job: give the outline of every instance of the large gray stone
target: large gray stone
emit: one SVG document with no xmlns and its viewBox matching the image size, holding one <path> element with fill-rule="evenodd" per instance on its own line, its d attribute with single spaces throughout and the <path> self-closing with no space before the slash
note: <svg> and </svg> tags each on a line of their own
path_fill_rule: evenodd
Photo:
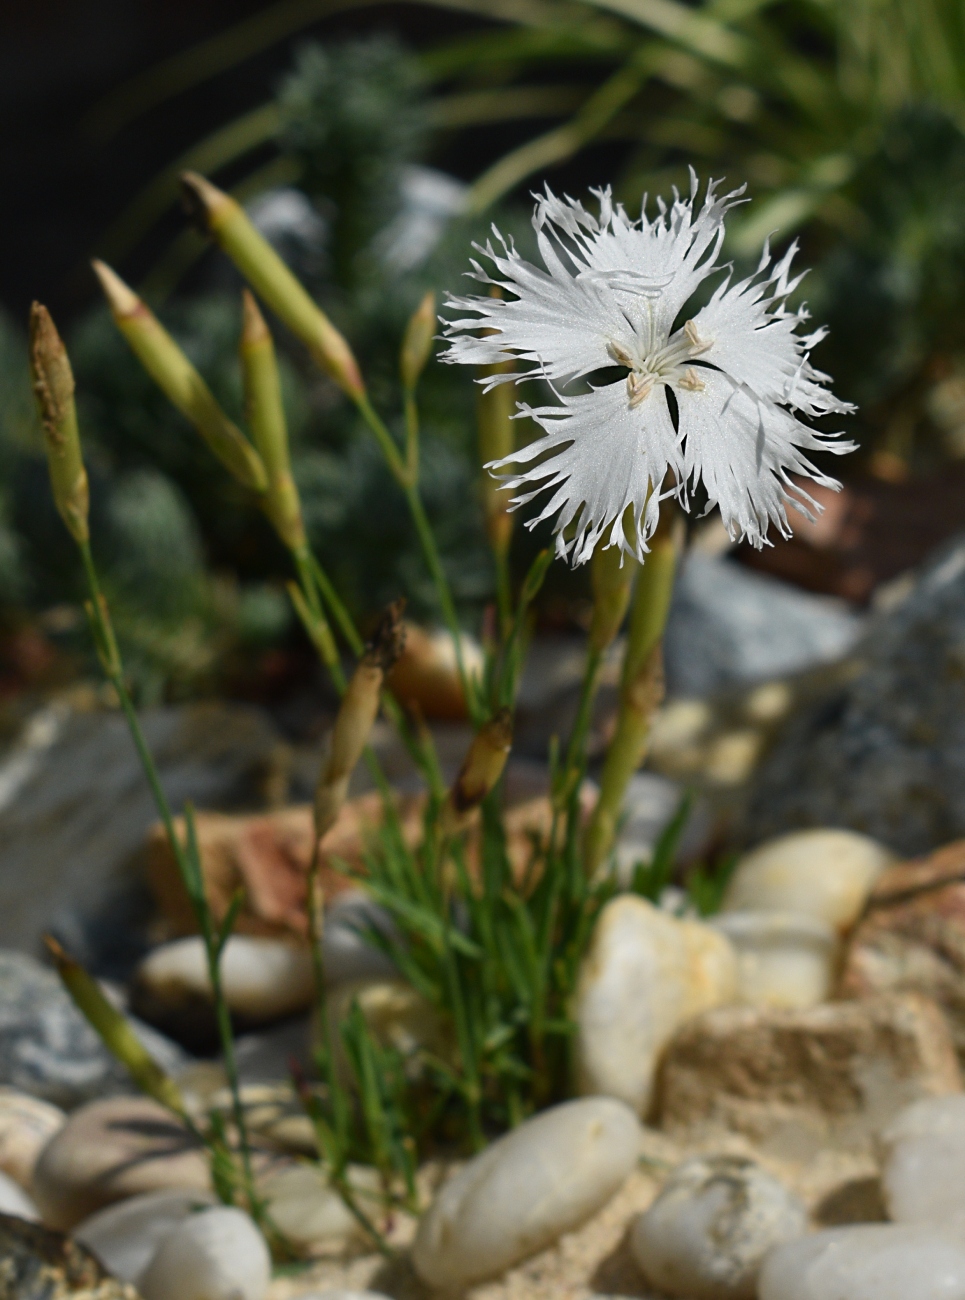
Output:
<svg viewBox="0 0 965 1300">
<path fill-rule="evenodd" d="M 744 841 L 751 843 L 788 830 L 811 826 L 847 827 L 871 835 L 902 855 L 917 855 L 965 834 L 965 537 L 941 550 L 900 605 L 876 618 L 858 652 L 863 666 L 850 683 L 794 719 L 759 772 L 743 828 Z"/>
<path fill-rule="evenodd" d="M 140 953 L 141 927 L 149 912 L 150 901 L 131 865 L 158 814 L 123 717 L 117 712 L 76 713 L 63 706 L 52 706 L 34 717 L 0 767 L 0 946 L 35 953 L 43 930 L 51 930 L 75 956 L 106 974 L 124 975 Z M 252 707 L 208 703 L 147 710 L 141 721 L 168 799 L 177 811 L 188 798 L 201 808 L 226 808 L 259 802 L 259 787 L 280 740 L 268 715 Z"/>
<path fill-rule="evenodd" d="M 73 1004 L 56 975 L 25 954 L 0 949 L 0 1082 L 68 1109 L 98 1097 L 136 1091 L 127 1071 L 115 1061 Z M 170 1073 L 186 1066 L 189 1058 L 175 1045 L 154 1030 L 134 1020 L 135 1029 L 153 1056 Z"/>
<path fill-rule="evenodd" d="M 842 602 L 802 591 L 778 580 L 751 572 L 729 559 L 693 553 L 687 558 L 676 583 L 664 644 L 667 687 L 669 695 L 703 696 L 733 685 L 784 676 L 842 658 L 854 647 L 864 621 Z"/>
</svg>

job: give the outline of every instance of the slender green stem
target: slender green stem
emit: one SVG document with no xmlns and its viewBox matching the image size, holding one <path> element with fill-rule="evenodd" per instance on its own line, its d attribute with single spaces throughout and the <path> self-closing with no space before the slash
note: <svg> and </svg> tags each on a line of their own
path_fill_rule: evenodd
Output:
<svg viewBox="0 0 965 1300">
<path fill-rule="evenodd" d="M 308 550 L 305 557 L 322 598 L 328 606 L 352 652 L 357 656 L 363 653 L 364 643 L 348 611 L 338 595 L 332 583 L 312 551 Z"/>
<path fill-rule="evenodd" d="M 601 651 L 591 648 L 587 655 L 577 712 L 569 742 L 560 782 L 554 801 L 561 807 L 565 806 L 582 769 L 586 744 L 603 656 Z"/>
<path fill-rule="evenodd" d="M 112 629 L 106 619 L 102 594 L 89 543 L 79 543 L 91 599 L 92 616 L 102 645 L 111 648 L 111 656 L 104 656 L 104 668 L 116 692 L 144 772 L 166 831 L 179 871 L 193 901 L 197 900 L 196 913 L 204 942 L 226 1075 L 230 1089 L 241 1154 L 246 1194 L 251 1209 L 257 1218 L 259 1203 L 255 1191 L 248 1136 L 241 1098 L 230 1017 L 220 977 L 220 947 L 212 930 L 210 913 L 205 898 L 199 860 L 195 863 L 201 890 L 193 890 L 187 854 L 197 855 L 196 842 L 192 834 L 186 847 L 179 841 L 172 811 L 160 781 L 159 775 L 123 677 L 123 671 Z"/>
<path fill-rule="evenodd" d="M 503 548 L 493 548 L 493 553 L 496 581 L 496 600 L 501 644 L 505 645 L 511 633 L 513 622 L 511 579 L 507 551 Z"/>
<path fill-rule="evenodd" d="M 408 482 L 417 483 L 419 478 L 419 423 L 418 408 L 414 391 L 410 389 L 405 392 L 404 399 L 404 410 L 406 433 L 405 458 L 405 469 Z"/>
</svg>

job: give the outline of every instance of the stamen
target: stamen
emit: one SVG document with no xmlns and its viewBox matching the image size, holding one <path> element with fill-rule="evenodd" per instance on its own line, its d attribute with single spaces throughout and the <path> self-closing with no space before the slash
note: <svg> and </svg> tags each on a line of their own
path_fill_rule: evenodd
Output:
<svg viewBox="0 0 965 1300">
<path fill-rule="evenodd" d="M 633 369 L 636 363 L 627 350 L 619 344 L 615 342 L 610 342 L 607 346 L 607 351 L 612 360 L 617 364 Z"/>
<path fill-rule="evenodd" d="M 654 376 L 632 372 L 627 377 L 627 387 L 630 409 L 634 409 L 644 402 L 654 388 Z"/>
<path fill-rule="evenodd" d="M 692 347 L 692 355 L 697 355 L 708 350 L 713 345 L 713 340 L 704 340 L 699 336 L 694 320 L 688 320 L 683 327 L 686 336 Z"/>
<path fill-rule="evenodd" d="M 705 390 L 706 385 L 693 367 L 688 367 L 682 379 L 678 381 L 679 387 L 687 391 L 698 392 Z"/>
</svg>

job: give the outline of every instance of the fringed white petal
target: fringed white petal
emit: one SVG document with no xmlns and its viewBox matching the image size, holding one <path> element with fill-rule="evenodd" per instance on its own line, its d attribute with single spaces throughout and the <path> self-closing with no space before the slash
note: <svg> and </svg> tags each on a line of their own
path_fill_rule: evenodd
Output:
<svg viewBox="0 0 965 1300">
<path fill-rule="evenodd" d="M 715 292 L 709 304 L 694 316 L 694 326 L 698 335 L 712 344 L 700 359 L 719 367 L 738 385 L 744 385 L 762 399 L 786 405 L 813 417 L 833 413 L 846 413 L 854 408 L 840 401 L 824 387 L 828 377 L 813 369 L 809 361 L 809 348 L 824 336 L 823 330 L 808 338 L 795 333 L 807 314 L 803 311 L 791 313 L 785 307 L 786 298 L 799 285 L 802 276 L 789 280 L 789 268 L 798 247 L 793 243 L 781 261 L 770 267 L 766 250 L 756 274 L 736 284 L 723 283 Z"/>
<path fill-rule="evenodd" d="M 658 519 L 662 486 L 669 470 L 680 463 L 679 439 L 671 420 L 664 391 L 658 390 L 638 408 L 630 409 L 624 381 L 572 397 L 561 396 L 561 405 L 532 409 L 521 405 L 521 412 L 531 416 L 544 430 L 546 435 L 489 468 L 495 470 L 528 464 L 528 468 L 502 476 L 504 488 L 516 493 L 511 504 L 517 508 L 546 491 L 553 493 L 536 518 L 526 522 L 529 528 L 556 515 L 557 553 L 569 557 L 574 566 L 588 561 L 599 539 L 641 560 Z M 633 546 L 625 539 L 621 521 L 628 506 L 633 508 Z"/>
<path fill-rule="evenodd" d="M 700 372 L 706 386 L 700 391 L 677 391 L 680 430 L 683 440 L 683 477 L 692 485 L 703 484 L 711 505 L 717 504 L 729 534 L 760 548 L 765 544 L 769 524 L 773 523 L 784 537 L 791 535 L 785 508 L 790 505 L 810 519 L 822 509 L 789 476 L 798 475 L 837 490 L 841 484 L 817 470 L 803 452 L 829 451 L 840 455 L 854 450 L 854 443 L 839 441 L 841 434 L 818 432 L 801 423 L 791 412 L 742 388 L 721 373 L 705 368 Z"/>
</svg>

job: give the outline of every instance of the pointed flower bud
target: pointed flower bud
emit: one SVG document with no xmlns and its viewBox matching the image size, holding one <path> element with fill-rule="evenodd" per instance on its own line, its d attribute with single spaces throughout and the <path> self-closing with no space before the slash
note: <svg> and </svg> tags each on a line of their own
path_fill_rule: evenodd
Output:
<svg viewBox="0 0 965 1300">
<path fill-rule="evenodd" d="M 499 781 L 511 750 L 513 737 L 511 715 L 508 708 L 503 708 L 480 728 L 473 740 L 459 773 L 449 793 L 441 815 L 441 826 L 445 834 L 454 834 L 465 826 L 472 812 L 486 797 Z"/>
<path fill-rule="evenodd" d="M 144 367 L 173 404 L 194 426 L 216 456 L 240 483 L 256 491 L 264 491 L 268 485 L 268 477 L 262 459 L 234 423 L 225 415 L 205 382 L 178 345 L 142 300 L 103 262 L 95 260 L 92 264 L 119 329 Z"/>
<path fill-rule="evenodd" d="M 315 828 L 319 840 L 331 828 L 344 802 L 351 774 L 363 752 L 378 712 L 385 675 L 401 654 L 405 637 L 402 616 L 404 602 L 400 600 L 389 606 L 357 666 L 345 692 L 330 740 L 328 756 L 319 778 L 315 796 Z"/>
<path fill-rule="evenodd" d="M 136 1034 L 128 1019 L 108 1001 L 98 984 L 82 966 L 65 951 L 49 934 L 44 941 L 55 963 L 62 982 L 75 1004 L 115 1058 L 128 1069 L 138 1087 L 161 1104 L 181 1116 L 185 1114 L 184 1101 L 177 1086 L 150 1055 Z"/>
<path fill-rule="evenodd" d="M 274 345 L 268 328 L 252 294 L 246 289 L 243 294 L 243 327 L 240 344 L 240 356 L 244 383 L 248 424 L 256 447 L 267 471 L 268 489 L 264 503 L 266 512 L 283 542 L 293 551 L 304 550 L 306 542 L 299 497 L 291 472 L 287 430 Z"/>
<path fill-rule="evenodd" d="M 400 371 L 403 387 L 409 392 L 415 389 L 422 372 L 430 356 L 437 323 L 435 295 L 429 290 L 408 322 L 400 353 Z"/>
<path fill-rule="evenodd" d="M 65 347 L 46 308 L 35 301 L 31 308 L 29 354 L 32 382 L 42 426 L 50 479 L 56 507 L 75 541 L 82 544 L 89 540 L 88 518 L 89 502 L 88 480 L 82 458 L 74 396 L 74 379 Z"/>
<path fill-rule="evenodd" d="M 365 389 L 357 363 L 346 340 L 332 324 L 279 256 L 252 223 L 241 206 L 231 197 L 196 173 L 186 172 L 181 177 L 184 200 L 192 216 L 213 237 L 258 295 L 295 335 L 305 343 L 316 362 L 351 397 L 356 400 L 364 396 Z"/>
</svg>

